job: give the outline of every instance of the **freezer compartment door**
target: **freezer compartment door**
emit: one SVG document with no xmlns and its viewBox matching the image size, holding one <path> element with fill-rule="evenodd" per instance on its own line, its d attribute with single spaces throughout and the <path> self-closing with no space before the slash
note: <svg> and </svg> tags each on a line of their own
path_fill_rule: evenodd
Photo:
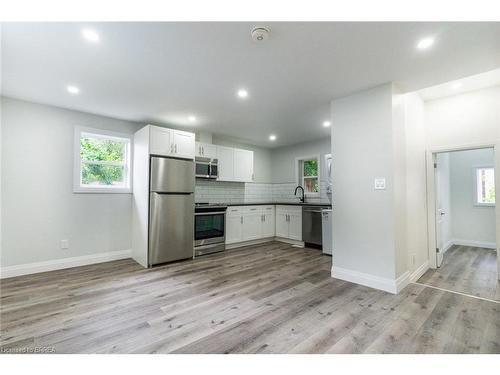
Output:
<svg viewBox="0 0 500 375">
<path fill-rule="evenodd" d="M 195 166 L 193 161 L 159 157 L 151 157 L 151 171 L 150 192 L 160 192 L 189 193 L 194 192 L 195 180 Z"/>
<path fill-rule="evenodd" d="M 151 192 L 150 195 L 150 217 L 149 240 L 149 266 L 157 264 L 179 260 L 193 257 L 194 235 L 194 194 L 163 194 Z"/>
</svg>

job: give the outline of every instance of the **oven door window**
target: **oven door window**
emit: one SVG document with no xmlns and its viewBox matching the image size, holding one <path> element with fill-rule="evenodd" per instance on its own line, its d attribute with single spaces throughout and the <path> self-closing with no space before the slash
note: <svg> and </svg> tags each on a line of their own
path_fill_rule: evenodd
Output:
<svg viewBox="0 0 500 375">
<path fill-rule="evenodd" d="M 224 236 L 224 214 L 206 214 L 202 215 L 195 215 L 195 240 L 200 240 L 212 238 L 220 237 Z"/>
<path fill-rule="evenodd" d="M 210 165 L 207 163 L 196 163 L 196 175 L 199 176 L 204 176 L 208 177 L 210 172 Z"/>
</svg>

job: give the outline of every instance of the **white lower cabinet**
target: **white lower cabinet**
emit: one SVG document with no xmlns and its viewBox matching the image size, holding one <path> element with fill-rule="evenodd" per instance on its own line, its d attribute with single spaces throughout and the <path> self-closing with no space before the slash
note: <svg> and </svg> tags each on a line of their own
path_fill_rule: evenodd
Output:
<svg viewBox="0 0 500 375">
<path fill-rule="evenodd" d="M 231 244 L 240 242 L 256 240 L 275 236 L 274 210 L 274 206 L 234 206 L 228 208 L 226 219 L 226 244 Z"/>
<path fill-rule="evenodd" d="M 244 209 L 243 218 L 243 240 L 245 241 L 256 240 L 262 238 L 262 224 L 263 220 L 262 215 L 262 209 L 257 206 L 251 206 Z"/>
<path fill-rule="evenodd" d="M 263 218 L 262 225 L 262 236 L 263 238 L 274 237 L 275 235 L 275 210 L 274 206 L 263 206 L 262 213 Z"/>
<path fill-rule="evenodd" d="M 242 214 L 243 208 L 241 207 L 229 207 L 227 211 L 226 220 L 226 231 L 225 236 L 226 244 L 230 244 L 239 242 L 243 241 L 243 218 Z"/>
<path fill-rule="evenodd" d="M 267 238 L 275 237 L 279 237 L 298 241 L 302 241 L 302 207 L 298 206 L 288 206 L 261 205 L 257 206 L 234 206 L 228 208 L 226 219 L 226 244 L 230 244 Z"/>
<path fill-rule="evenodd" d="M 302 207 L 298 206 L 276 206 L 276 236 L 293 240 L 302 241 Z"/>
</svg>

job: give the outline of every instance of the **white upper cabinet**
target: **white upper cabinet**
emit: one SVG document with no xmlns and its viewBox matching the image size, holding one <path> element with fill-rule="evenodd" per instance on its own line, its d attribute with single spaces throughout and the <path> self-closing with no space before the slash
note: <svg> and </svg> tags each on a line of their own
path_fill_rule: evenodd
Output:
<svg viewBox="0 0 500 375">
<path fill-rule="evenodd" d="M 195 155 L 195 134 L 193 133 L 149 125 L 150 130 L 149 135 L 150 144 L 149 145 L 149 153 L 155 155 L 172 156 L 189 159 L 194 159 Z"/>
<path fill-rule="evenodd" d="M 244 182 L 253 182 L 253 151 L 244 150 L 240 149 L 234 149 L 234 180 Z"/>
<path fill-rule="evenodd" d="M 150 140 L 149 151 L 150 154 L 159 155 L 163 155 L 167 156 L 172 154 L 172 130 L 170 129 L 159 127 L 154 126 L 150 126 L 150 130 L 149 137 Z"/>
<path fill-rule="evenodd" d="M 182 131 L 177 130 L 173 130 L 173 146 L 174 156 L 179 157 L 193 159 L 195 156 L 195 134 L 193 133 Z"/>
<path fill-rule="evenodd" d="M 223 181 L 246 182 L 253 182 L 253 151 L 238 149 L 222 146 L 216 146 L 219 172 L 218 180 Z"/>
<path fill-rule="evenodd" d="M 229 147 L 217 146 L 218 171 L 218 180 L 223 181 L 234 181 L 234 149 Z"/>
<path fill-rule="evenodd" d="M 217 146 L 212 144 L 197 142 L 196 143 L 196 157 L 202 157 L 206 158 L 215 159 L 217 158 Z"/>
</svg>

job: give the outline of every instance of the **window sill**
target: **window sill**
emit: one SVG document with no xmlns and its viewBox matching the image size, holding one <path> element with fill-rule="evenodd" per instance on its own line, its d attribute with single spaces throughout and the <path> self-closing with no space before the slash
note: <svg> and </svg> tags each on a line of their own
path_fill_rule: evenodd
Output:
<svg viewBox="0 0 500 375">
<path fill-rule="evenodd" d="M 74 188 L 72 193 L 79 194 L 132 194 L 133 192 L 131 188 Z"/>
<path fill-rule="evenodd" d="M 474 203 L 474 206 L 477 207 L 490 207 L 494 208 L 495 207 L 495 203 Z"/>
</svg>

